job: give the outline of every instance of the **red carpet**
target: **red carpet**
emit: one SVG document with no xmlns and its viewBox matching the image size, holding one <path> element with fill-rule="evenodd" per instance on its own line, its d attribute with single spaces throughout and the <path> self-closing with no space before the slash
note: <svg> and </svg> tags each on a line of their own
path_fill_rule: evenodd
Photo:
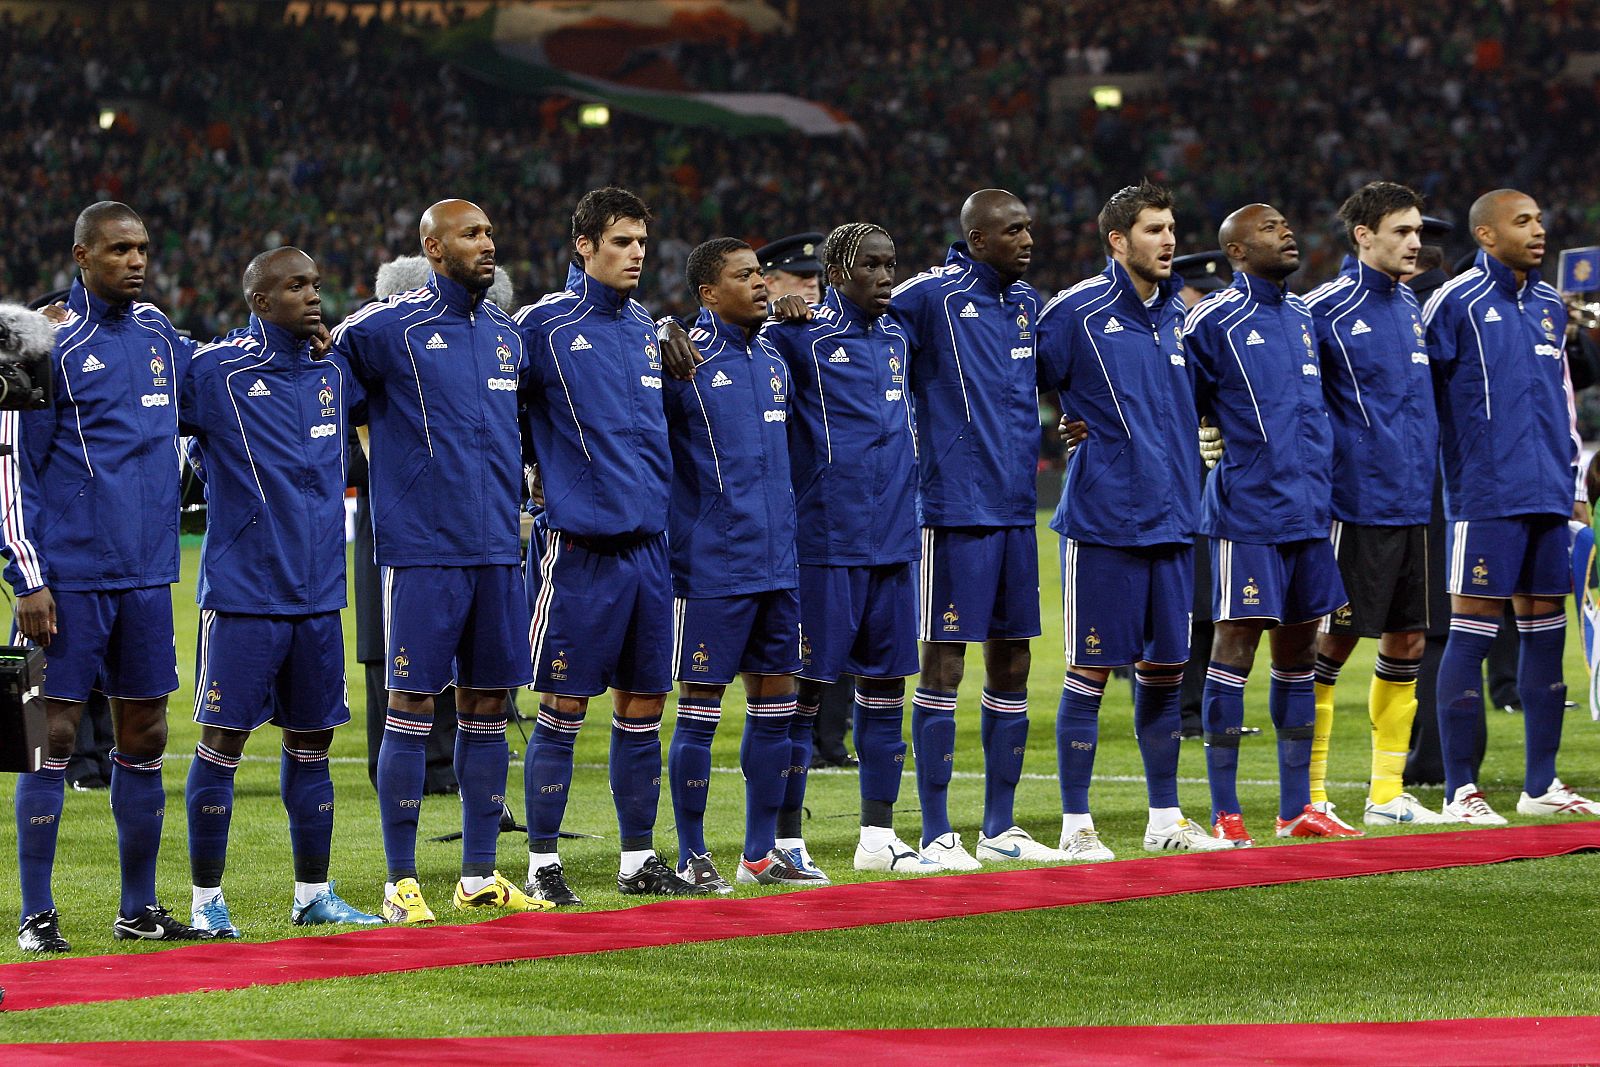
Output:
<svg viewBox="0 0 1600 1067">
<path fill-rule="evenodd" d="M 1191 1067 L 1249 1064 L 1322 1065 L 1410 1064 L 1419 1067 L 1594 1064 L 1600 1051 L 1600 1016 L 1466 1019 L 1397 1023 L 1260 1024 L 979 1030 L 794 1031 L 696 1034 L 621 1034 L 539 1037 L 239 1041 L 1 1045 L 8 1064 L 109 1064 L 118 1067 L 169 1067 L 174 1062 L 279 1065 L 351 1064 L 372 1067 L 434 1063 L 558 1063 L 565 1067 L 684 1059 L 686 1048 L 701 1063 L 738 1063 L 750 1058 L 753 1049 L 770 1050 L 788 1067 L 835 1063 L 848 1059 L 880 1066 L 972 1063 L 978 1057 L 1012 1067 L 1033 1064 L 1091 1064 L 1119 1067 L 1180 1062 Z"/>
<path fill-rule="evenodd" d="M 618 911 L 512 915 L 482 923 L 424 929 L 385 928 L 259 943 L 210 943 L 144 954 L 54 959 L 0 966 L 5 1010 L 24 1010 L 63 1005 L 650 947 L 1128 900 L 1225 889 L 1487 864 L 1600 850 L 1600 822 L 1587 822 L 1405 835 L 1218 853 L 1163 856 L 1102 864 L 863 883 L 738 899 L 671 900 Z"/>
</svg>

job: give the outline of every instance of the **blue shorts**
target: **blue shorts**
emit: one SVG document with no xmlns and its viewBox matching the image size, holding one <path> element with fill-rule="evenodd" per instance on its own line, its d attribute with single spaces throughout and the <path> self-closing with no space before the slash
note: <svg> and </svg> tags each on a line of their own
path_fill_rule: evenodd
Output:
<svg viewBox="0 0 1600 1067">
<path fill-rule="evenodd" d="M 530 548 L 528 590 L 532 619 L 529 635 L 537 691 L 581 698 L 599 695 L 609 687 L 628 693 L 659 694 L 672 690 L 672 656 L 673 609 L 669 560 L 664 533 L 617 546 L 537 527 Z"/>
<path fill-rule="evenodd" d="M 872 678 L 903 678 L 917 673 L 920 668 L 916 629 L 918 609 L 912 562 L 874 566 L 799 565 L 801 621 L 801 678 L 832 684 L 842 673 Z"/>
<path fill-rule="evenodd" d="M 762 675 L 793 675 L 800 669 L 800 613 L 798 592 L 793 588 L 720 598 L 681 598 L 675 599 L 673 677 L 680 682 L 709 685 L 728 685 L 740 672 Z"/>
<path fill-rule="evenodd" d="M 45 652 L 45 676 L 41 692 L 46 697 L 69 702 L 85 702 L 95 689 L 109 697 L 135 700 L 156 699 L 178 689 L 171 589 L 167 584 L 134 589 L 111 591 L 53 591 L 58 628 Z"/>
<path fill-rule="evenodd" d="M 1570 562 L 1572 537 L 1566 516 L 1540 514 L 1448 523 L 1446 540 L 1447 589 L 1450 594 L 1504 599 L 1516 594 L 1558 599 L 1572 593 Z"/>
<path fill-rule="evenodd" d="M 1219 621 L 1266 619 L 1272 624 L 1297 624 L 1315 621 L 1348 603 L 1332 542 L 1326 538 L 1312 538 L 1270 546 L 1212 538 L 1209 545 L 1213 576 L 1213 619 Z"/>
<path fill-rule="evenodd" d="M 194 720 L 203 725 L 247 732 L 270 723 L 288 731 L 307 732 L 332 729 L 349 721 L 341 614 L 337 611 L 301 616 L 258 616 L 203 610 L 197 650 Z"/>
<path fill-rule="evenodd" d="M 508 689 L 528 684 L 532 674 L 523 637 L 527 627 L 526 600 L 520 569 L 514 565 L 485 565 L 468 567 L 418 566 L 383 568 L 385 645 L 389 664 L 388 687 L 391 691 L 428 695 L 440 693 L 450 685 L 483 690 Z"/>
<path fill-rule="evenodd" d="M 991 639 L 1027 639 L 1041 634 L 1037 536 L 1034 526 L 1022 527 L 925 527 L 922 531 L 922 558 L 920 566 L 920 640 L 933 642 L 979 642 Z"/>
<path fill-rule="evenodd" d="M 1104 669 L 1142 661 L 1159 664 L 1178 664 L 1188 661 L 1193 591 L 1193 546 L 1185 543 L 1125 548 L 1092 544 L 1061 537 L 1060 546 L 1063 599 L 1064 647 L 1067 665 Z"/>
</svg>

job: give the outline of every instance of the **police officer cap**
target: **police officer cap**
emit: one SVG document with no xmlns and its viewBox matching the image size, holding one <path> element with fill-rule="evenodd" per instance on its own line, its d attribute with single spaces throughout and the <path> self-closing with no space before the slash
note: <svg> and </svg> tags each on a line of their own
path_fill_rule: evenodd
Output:
<svg viewBox="0 0 1600 1067">
<path fill-rule="evenodd" d="M 820 258 L 821 248 L 825 238 L 823 233 L 809 232 L 784 237 L 766 244 L 756 252 L 762 270 L 779 270 L 798 275 L 822 273 L 823 267 Z"/>
<path fill-rule="evenodd" d="M 1425 239 L 1435 239 L 1447 236 L 1454 232 L 1455 226 L 1450 221 L 1433 216 L 1423 215 L 1422 219 L 1421 236 Z"/>
<path fill-rule="evenodd" d="M 1206 293 L 1225 287 L 1231 283 L 1233 276 L 1232 268 L 1225 254 L 1220 249 L 1175 257 L 1172 264 L 1173 272 L 1182 277 L 1184 285 Z"/>
</svg>

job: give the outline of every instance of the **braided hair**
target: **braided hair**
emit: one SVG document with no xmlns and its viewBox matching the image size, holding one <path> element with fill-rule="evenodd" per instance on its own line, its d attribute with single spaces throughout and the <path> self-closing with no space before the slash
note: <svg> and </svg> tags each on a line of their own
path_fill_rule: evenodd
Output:
<svg viewBox="0 0 1600 1067">
<path fill-rule="evenodd" d="M 889 237 L 888 232 L 881 226 L 866 222 L 853 222 L 840 225 L 829 233 L 822 247 L 822 259 L 825 266 L 837 267 L 847 275 L 854 268 L 862 241 L 869 235 L 875 233 Z"/>
</svg>

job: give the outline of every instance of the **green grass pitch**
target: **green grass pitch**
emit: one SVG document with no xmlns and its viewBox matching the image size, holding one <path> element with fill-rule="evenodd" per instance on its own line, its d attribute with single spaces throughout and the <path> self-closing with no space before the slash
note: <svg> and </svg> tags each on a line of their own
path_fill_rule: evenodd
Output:
<svg viewBox="0 0 1600 1067">
<path fill-rule="evenodd" d="M 1382 1020 L 1485 1015 L 1600 1013 L 1600 958 L 1589 950 L 1600 911 L 1600 856 L 1584 855 L 1482 868 L 1395 875 L 921 923 L 353 979 L 0 1015 L 0 1041 L 520 1034 L 760 1028 L 1092 1025 L 1240 1021 Z M 291 877 L 285 819 L 277 793 L 277 736 L 270 727 L 253 740 L 240 770 L 226 887 L 232 913 L 251 940 L 302 935 L 288 920 Z M 64 931 L 79 953 L 162 951 L 118 944 L 110 937 L 117 897 L 114 842 L 106 794 L 68 791 L 55 878 Z M 1035 836 L 1052 843 L 1060 827 L 1053 726 L 1062 668 L 1055 536 L 1040 525 L 1045 634 L 1035 642 L 1031 695 L 1033 725 L 1017 817 Z M 375 910 L 384 874 L 374 794 L 366 777 L 361 671 L 354 669 L 349 693 L 358 718 L 334 740 L 337 815 L 333 875 L 352 904 Z M 633 904 L 615 891 L 615 822 L 605 778 L 607 704 L 600 700 L 580 738 L 567 826 L 603 839 L 563 843 L 563 858 L 575 889 L 596 909 Z M 189 896 L 182 789 L 197 731 L 190 719 L 196 610 L 191 600 L 197 545 L 185 544 L 183 581 L 174 590 L 183 688 L 174 697 L 166 781 L 169 803 L 158 885 L 164 902 L 186 916 Z M 1093 800 L 1097 825 L 1118 856 L 1139 857 L 1145 803 L 1127 688 L 1113 681 L 1106 699 Z M 1359 816 L 1369 756 L 1365 695 L 1374 649 L 1359 647 L 1339 690 L 1329 792 L 1347 817 Z M 815 857 L 837 882 L 852 881 L 857 778 L 829 770 L 811 775 L 807 837 Z M 975 841 L 982 787 L 976 704 L 982 668 L 974 653 L 962 693 L 952 815 L 969 843 Z M 737 772 L 738 714 L 730 714 L 717 740 L 708 835 L 714 854 L 730 862 L 739 850 L 743 790 Z M 1482 784 L 1502 813 L 1513 809 L 1522 770 L 1520 718 L 1493 710 Z M 1248 823 L 1267 846 L 1275 807 L 1275 759 L 1270 731 L 1243 744 L 1240 789 Z M 1561 773 L 1579 792 L 1600 793 L 1600 731 L 1582 708 L 1568 712 Z M 459 846 L 423 842 L 418 863 L 425 892 L 443 922 L 467 921 L 449 908 Z M 11 785 L 0 784 L 0 916 L 18 911 Z M 1203 819 L 1208 808 L 1201 747 L 1184 744 L 1181 791 L 1186 812 Z M 458 802 L 435 796 L 423 804 L 422 838 L 459 828 Z M 525 842 L 502 835 L 500 868 L 517 882 L 526 874 Z M 1247 693 L 1247 722 L 1266 727 L 1264 658 Z M 915 782 L 906 774 L 897 825 L 908 840 L 917 834 Z M 1582 656 L 1571 639 L 1566 671 L 1572 691 L 1582 693 Z M 674 854 L 670 804 L 663 796 L 657 846 Z M 513 759 L 508 793 L 520 813 L 521 762 Z M 0 963 L 23 958 L 5 937 Z M 1437 807 L 1439 790 L 1421 790 L 1422 800 Z M 510 741 L 519 757 L 524 743 L 513 726 Z M 353 667 L 353 616 L 345 620 Z"/>
</svg>

